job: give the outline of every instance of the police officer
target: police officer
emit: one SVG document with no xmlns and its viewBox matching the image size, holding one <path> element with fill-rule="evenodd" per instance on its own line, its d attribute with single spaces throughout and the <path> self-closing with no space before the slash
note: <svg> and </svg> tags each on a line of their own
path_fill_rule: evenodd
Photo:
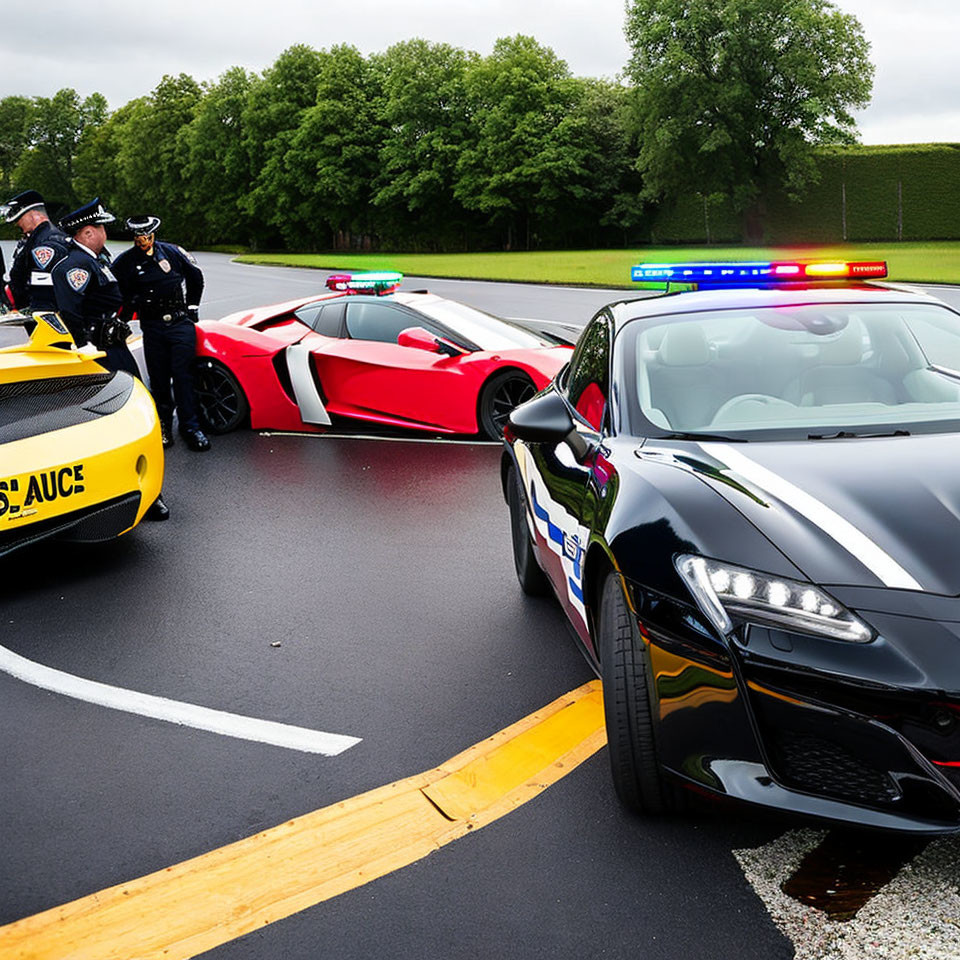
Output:
<svg viewBox="0 0 960 960">
<path fill-rule="evenodd" d="M 62 218 L 59 225 L 71 238 L 68 243 L 66 256 L 55 265 L 52 272 L 53 286 L 60 315 L 79 345 L 90 343 L 107 354 L 99 362 L 110 371 L 124 371 L 139 378 L 139 368 L 125 343 L 131 331 L 128 324 L 117 317 L 123 301 L 119 285 L 108 266 L 109 256 L 105 250 L 106 236 L 105 224 L 113 222 L 116 218 L 104 208 L 98 197 Z M 145 519 L 164 520 L 168 518 L 169 510 L 159 495 L 145 515 Z"/>
<path fill-rule="evenodd" d="M 3 207 L 5 222 L 17 224 L 22 234 L 10 268 L 10 289 L 16 308 L 27 313 L 57 310 L 57 304 L 53 289 L 52 268 L 67 255 L 68 238 L 50 220 L 41 194 L 33 190 L 27 190 L 11 198 Z"/>
<path fill-rule="evenodd" d="M 107 354 L 100 362 L 112 371 L 123 370 L 136 377 L 140 376 L 139 369 L 125 342 L 131 331 L 129 325 L 117 317 L 123 302 L 119 286 L 109 267 L 109 255 L 105 249 L 106 239 L 105 225 L 116 218 L 104 208 L 98 197 L 89 203 L 66 215 L 60 222 L 61 227 L 69 236 L 67 255 L 54 266 L 52 273 L 54 291 L 59 312 L 78 345 L 90 343 Z"/>
<path fill-rule="evenodd" d="M 174 244 L 156 240 L 156 232 L 162 222 L 158 217 L 145 215 L 129 218 L 125 223 L 134 235 L 134 246 L 120 254 L 112 265 L 123 295 L 125 316 L 137 313 L 144 339 L 144 356 L 152 392 L 160 419 L 164 446 L 173 444 L 172 420 L 175 406 L 177 411 L 180 432 L 191 451 L 202 452 L 210 450 L 210 443 L 200 428 L 193 379 L 198 308 L 203 289 L 203 275 L 194 258 L 182 248 Z M 173 381 L 173 398 L 170 388 Z"/>
</svg>

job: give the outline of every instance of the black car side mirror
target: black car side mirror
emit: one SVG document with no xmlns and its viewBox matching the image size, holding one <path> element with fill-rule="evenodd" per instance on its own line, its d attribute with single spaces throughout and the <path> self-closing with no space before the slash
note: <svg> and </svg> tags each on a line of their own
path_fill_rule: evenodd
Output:
<svg viewBox="0 0 960 960">
<path fill-rule="evenodd" d="M 518 439 L 540 443 L 555 443 L 567 442 L 578 461 L 584 460 L 592 450 L 591 445 L 576 431 L 573 420 L 564 400 L 556 391 L 552 390 L 531 399 L 515 408 L 510 414 L 508 420 L 511 431 Z"/>
</svg>

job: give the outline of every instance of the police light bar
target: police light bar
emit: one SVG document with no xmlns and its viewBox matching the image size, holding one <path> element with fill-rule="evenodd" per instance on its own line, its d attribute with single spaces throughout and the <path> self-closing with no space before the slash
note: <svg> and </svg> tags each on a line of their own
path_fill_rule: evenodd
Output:
<svg viewBox="0 0 960 960">
<path fill-rule="evenodd" d="M 368 292 L 372 291 L 378 294 L 390 292 L 398 288 L 403 278 L 402 274 L 398 272 L 367 272 L 355 274 L 334 274 L 329 276 L 326 281 L 326 285 L 329 289 L 339 292 Z"/>
<path fill-rule="evenodd" d="M 643 281 L 708 284 L 745 284 L 794 283 L 814 280 L 879 279 L 887 277 L 887 263 L 882 261 L 793 260 L 789 261 L 691 262 L 683 263 L 643 263 L 632 267 L 631 278 L 635 283 Z"/>
</svg>

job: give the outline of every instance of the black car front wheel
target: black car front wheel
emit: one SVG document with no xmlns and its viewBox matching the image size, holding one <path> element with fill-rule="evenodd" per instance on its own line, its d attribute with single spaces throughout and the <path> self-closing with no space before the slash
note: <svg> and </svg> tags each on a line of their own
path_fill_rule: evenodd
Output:
<svg viewBox="0 0 960 960">
<path fill-rule="evenodd" d="M 515 468 L 511 468 L 507 480 L 507 497 L 510 516 L 514 563 L 518 581 L 524 593 L 533 596 L 543 596 L 549 594 L 549 583 L 535 556 L 525 512 L 524 495 L 519 474 Z"/>
<path fill-rule="evenodd" d="M 610 762 L 616 792 L 624 805 L 635 812 L 647 814 L 663 814 L 679 810 L 683 799 L 680 790 L 664 778 L 658 760 L 654 738 L 648 654 L 633 614 L 627 604 L 619 576 L 610 570 L 603 585 L 597 631 Z"/>
<path fill-rule="evenodd" d="M 197 362 L 195 374 L 195 391 L 201 422 L 205 429 L 212 433 L 223 434 L 238 428 L 245 422 L 249 414 L 249 403 L 239 382 L 230 370 L 222 364 L 209 358 L 200 358 Z"/>
<path fill-rule="evenodd" d="M 536 395 L 536 387 L 527 375 L 517 370 L 505 370 L 496 374 L 485 384 L 480 396 L 478 407 L 478 422 L 481 434 L 489 439 L 497 440 L 501 438 L 510 413 L 515 407 Z"/>
</svg>

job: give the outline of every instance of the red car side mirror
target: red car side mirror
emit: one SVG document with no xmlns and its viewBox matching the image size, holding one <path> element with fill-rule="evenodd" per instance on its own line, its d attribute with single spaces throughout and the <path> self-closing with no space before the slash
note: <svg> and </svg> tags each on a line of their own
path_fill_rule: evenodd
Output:
<svg viewBox="0 0 960 960">
<path fill-rule="evenodd" d="M 441 353 L 450 356 L 457 356 L 462 352 L 452 345 L 432 334 L 422 327 L 412 327 L 402 330 L 398 335 L 397 342 L 399 346 L 421 349 L 433 353 Z"/>
</svg>

